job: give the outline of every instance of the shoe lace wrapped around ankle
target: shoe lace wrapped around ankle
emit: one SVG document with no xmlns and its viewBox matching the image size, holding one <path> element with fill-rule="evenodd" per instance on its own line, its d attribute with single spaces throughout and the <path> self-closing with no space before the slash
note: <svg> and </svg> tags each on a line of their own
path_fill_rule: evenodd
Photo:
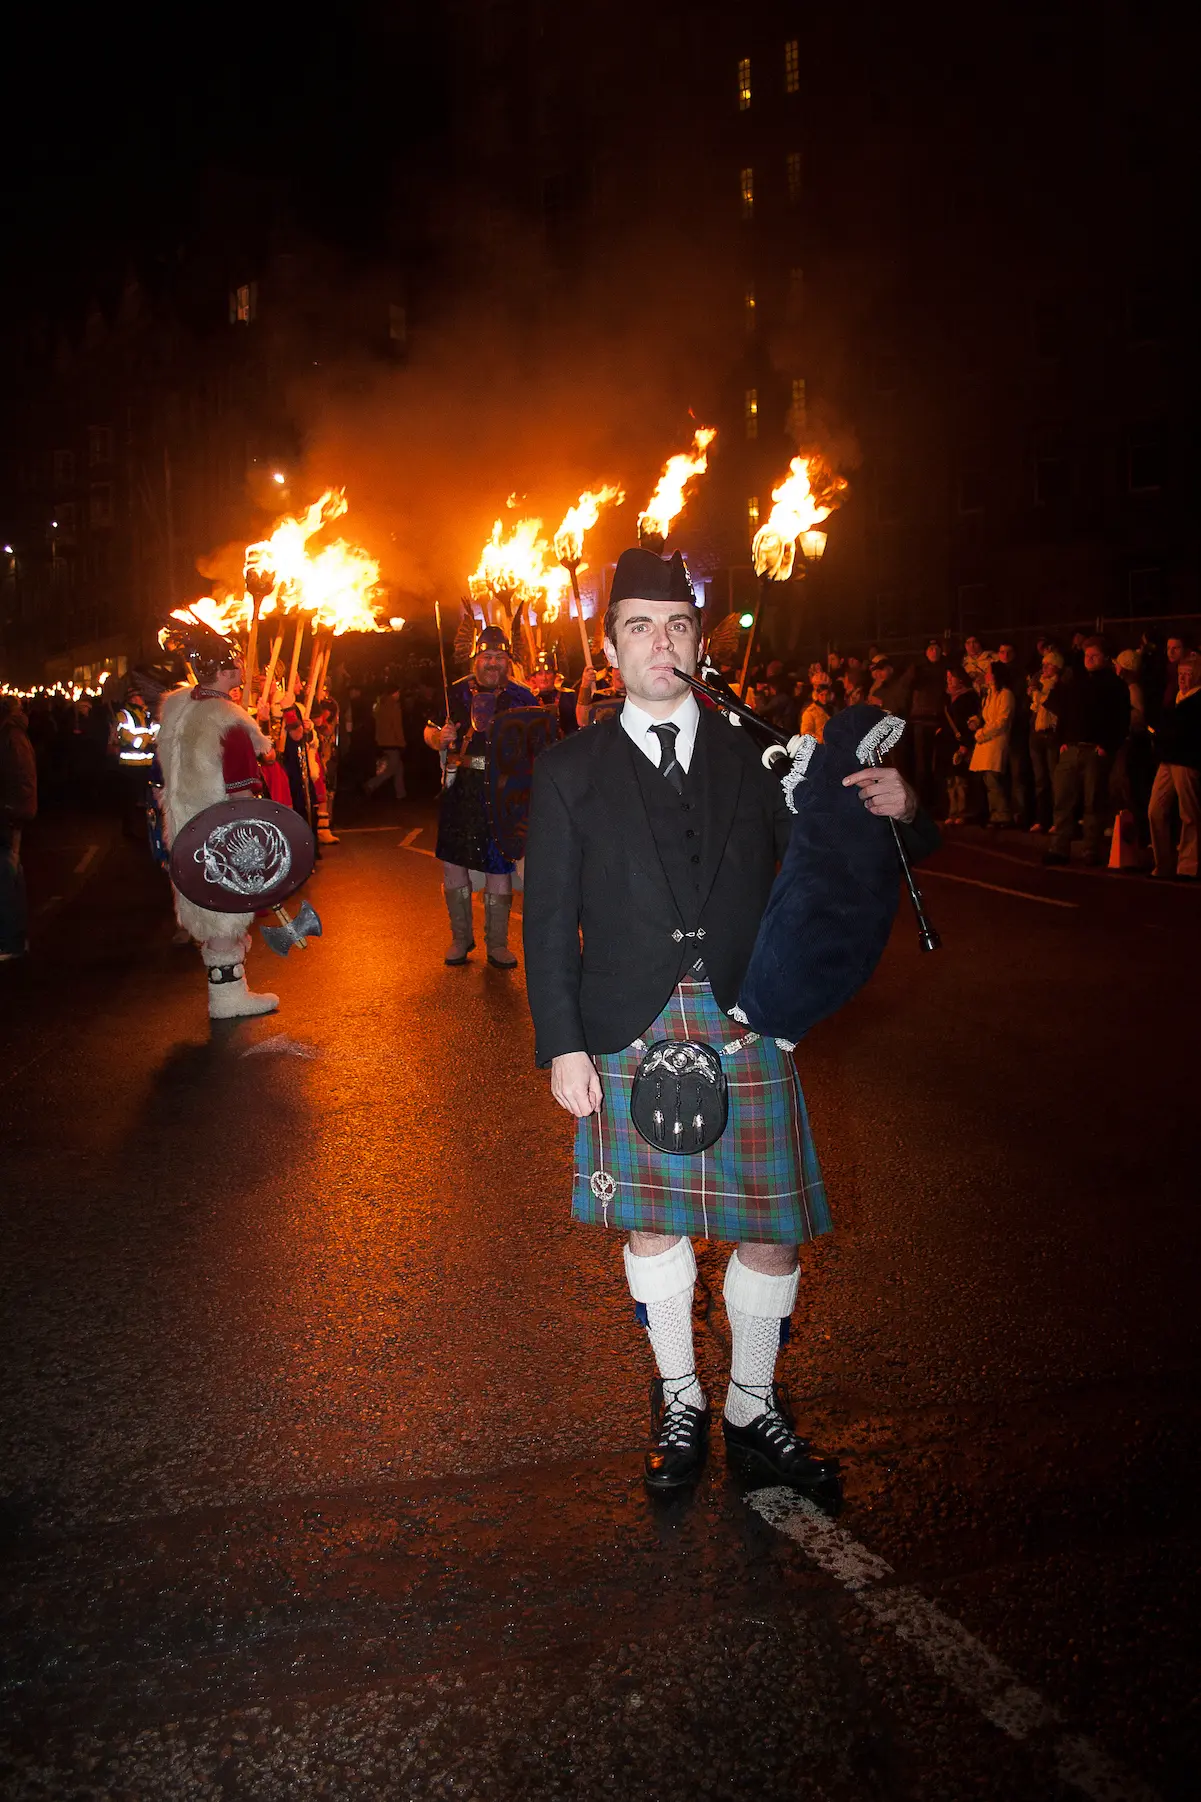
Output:
<svg viewBox="0 0 1201 1802">
<path fill-rule="evenodd" d="M 695 1382 L 695 1373 L 689 1373 L 686 1377 L 659 1380 L 657 1400 L 659 1412 L 656 1433 L 657 1442 L 662 1446 L 684 1446 L 690 1442 L 693 1430 L 690 1417 L 697 1412 L 683 1401 L 679 1392 L 670 1385 L 678 1385 L 684 1389 Z"/>
<path fill-rule="evenodd" d="M 798 1437 L 788 1416 L 782 1410 L 776 1384 L 758 1385 L 745 1385 L 732 1381 L 732 1386 L 762 1404 L 762 1413 L 756 1417 L 754 1423 L 774 1450 L 783 1451 L 791 1447 L 803 1457 L 811 1452 L 811 1443 Z"/>
</svg>

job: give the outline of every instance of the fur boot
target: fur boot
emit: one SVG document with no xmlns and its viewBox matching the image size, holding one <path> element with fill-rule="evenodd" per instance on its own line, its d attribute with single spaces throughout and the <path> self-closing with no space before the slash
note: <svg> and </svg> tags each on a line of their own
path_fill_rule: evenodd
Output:
<svg viewBox="0 0 1201 1802">
<path fill-rule="evenodd" d="M 466 963 L 469 954 L 475 947 L 472 912 L 472 889 L 468 886 L 461 888 L 444 888 L 444 894 L 452 931 L 452 942 L 446 953 L 444 961 L 449 966 L 460 966 Z"/>
<path fill-rule="evenodd" d="M 507 970 L 515 968 L 518 960 L 508 948 L 509 923 L 512 904 L 512 895 L 486 892 L 484 896 L 486 953 L 488 963 L 494 967 Z"/>
<path fill-rule="evenodd" d="M 202 944 L 201 953 L 208 977 L 208 1007 L 210 1019 L 226 1019 L 255 1016 L 275 1011 L 279 1004 L 279 997 L 272 993 L 252 993 L 247 986 L 243 961 L 249 941 L 244 939 L 240 945 L 235 941 L 217 946 L 212 943 Z"/>
</svg>

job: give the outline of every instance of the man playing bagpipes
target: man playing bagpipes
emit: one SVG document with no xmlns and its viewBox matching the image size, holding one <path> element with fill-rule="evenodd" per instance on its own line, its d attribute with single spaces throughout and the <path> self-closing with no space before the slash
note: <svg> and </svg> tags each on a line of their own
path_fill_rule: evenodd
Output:
<svg viewBox="0 0 1201 1802">
<path fill-rule="evenodd" d="M 623 677 L 627 697 L 620 714 L 551 747 L 535 763 L 525 871 L 525 958 L 538 1066 L 550 1066 L 553 1097 L 576 1120 L 574 1218 L 626 1231 L 625 1270 L 638 1318 L 648 1331 L 657 1368 L 645 1481 L 654 1490 L 676 1489 L 696 1479 L 708 1448 L 709 1407 L 695 1370 L 692 1313 L 695 1236 L 736 1242 L 723 1283 L 733 1354 L 722 1424 L 728 1460 L 738 1469 L 821 1496 L 838 1494 L 838 1461 L 821 1457 L 793 1431 L 774 1382 L 776 1360 L 798 1294 L 798 1247 L 832 1226 L 791 1049 L 732 1021 L 763 914 L 796 820 L 778 779 L 765 768 L 748 733 L 698 701 L 676 671 L 696 672 L 701 621 L 683 560 L 626 550 L 618 563 L 605 620 L 605 653 Z M 914 822 L 917 798 L 896 770 L 858 767 L 838 787 L 847 804 L 887 821 Z M 938 841 L 926 821 L 911 833 L 915 854 Z M 890 845 L 893 909 L 897 890 L 895 855 Z"/>
</svg>

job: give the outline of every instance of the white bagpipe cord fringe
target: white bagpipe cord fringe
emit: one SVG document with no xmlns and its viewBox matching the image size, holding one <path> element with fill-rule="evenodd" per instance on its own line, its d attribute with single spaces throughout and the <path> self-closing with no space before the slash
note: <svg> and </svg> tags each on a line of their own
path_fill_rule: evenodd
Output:
<svg viewBox="0 0 1201 1802">
<path fill-rule="evenodd" d="M 885 712 L 877 724 L 873 725 L 856 748 L 856 755 L 862 764 L 867 764 L 873 757 L 886 755 L 899 741 L 905 731 L 905 720 Z"/>
<path fill-rule="evenodd" d="M 790 769 L 781 779 L 781 785 L 789 810 L 796 814 L 796 807 L 793 797 L 795 789 L 805 777 L 808 766 L 818 745 L 817 739 L 810 735 L 805 735 L 794 741 L 797 747 L 792 756 Z"/>
</svg>

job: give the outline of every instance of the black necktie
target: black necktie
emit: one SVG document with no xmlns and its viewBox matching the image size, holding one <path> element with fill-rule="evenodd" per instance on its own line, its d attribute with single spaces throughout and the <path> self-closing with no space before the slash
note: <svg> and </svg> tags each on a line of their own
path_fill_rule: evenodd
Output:
<svg viewBox="0 0 1201 1802">
<path fill-rule="evenodd" d="M 659 766 L 660 772 L 671 785 L 678 795 L 683 795 L 683 773 L 676 758 L 675 746 L 679 728 L 673 724 L 653 724 L 650 729 L 660 742 L 660 757 Z"/>
</svg>

